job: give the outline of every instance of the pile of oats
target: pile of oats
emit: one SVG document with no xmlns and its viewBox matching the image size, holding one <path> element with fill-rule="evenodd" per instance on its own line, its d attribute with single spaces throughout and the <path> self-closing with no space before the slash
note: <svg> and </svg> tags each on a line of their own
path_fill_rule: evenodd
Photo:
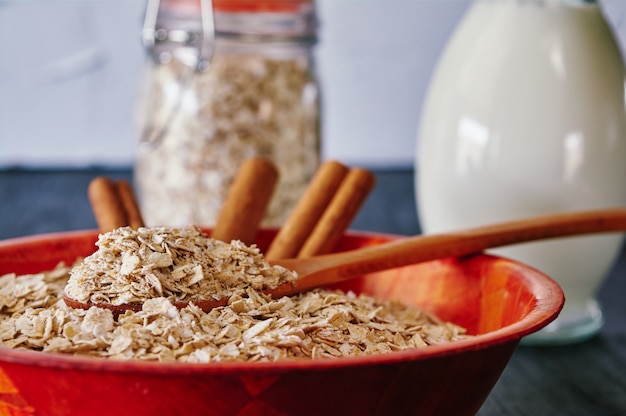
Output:
<svg viewBox="0 0 626 416">
<path fill-rule="evenodd" d="M 129 227 L 123 227 L 100 235 L 97 244 L 98 250 L 72 269 L 65 292 L 71 298 L 80 302 L 107 303 L 115 305 L 131 303 L 141 303 L 148 299 L 164 297 L 173 302 L 185 302 L 207 299 L 219 299 L 242 293 L 249 287 L 258 290 L 264 290 L 296 279 L 294 273 L 280 266 L 270 266 L 256 246 L 247 246 L 238 240 L 228 243 L 209 238 L 196 227 L 177 228 L 173 227 L 143 227 L 136 230 Z"/>
<path fill-rule="evenodd" d="M 208 226 L 214 226 L 228 190 L 242 161 L 254 156 L 261 156 L 273 161 L 280 173 L 279 181 L 263 221 L 263 226 L 280 226 L 306 188 L 319 163 L 319 125 L 317 87 L 307 56 L 261 56 L 247 52 L 237 53 L 223 53 L 214 54 L 209 72 L 196 74 L 187 90 L 181 83 L 182 74 L 190 69 L 175 61 L 155 66 L 148 77 L 149 83 L 142 113 L 146 119 L 142 124 L 150 131 L 168 127 L 164 134 L 151 146 L 142 146 L 137 154 L 135 176 L 145 222 L 150 226 L 198 224 Z M 220 38 L 216 47 L 227 49 L 226 40 Z"/>
<path fill-rule="evenodd" d="M 11 274 L 0 277 L 0 345 L 11 348 L 20 348 L 48 352 L 75 354 L 125 360 L 130 359 L 200 363 L 224 361 L 272 361 L 285 359 L 326 358 L 384 353 L 428 346 L 466 338 L 465 331 L 458 326 L 440 321 L 432 315 L 397 302 L 377 300 L 368 296 L 325 290 L 315 290 L 298 295 L 274 300 L 250 288 L 243 296 L 234 296 L 228 305 L 206 313 L 193 305 L 179 310 L 163 297 L 147 301 L 141 312 L 128 311 L 116 320 L 110 310 L 93 307 L 89 310 L 73 309 L 66 306 L 61 297 L 70 269 L 61 265 L 54 271 L 19 277 Z"/>
<path fill-rule="evenodd" d="M 295 277 L 292 273 L 281 267 L 271 267 L 255 247 L 248 247 L 238 242 L 227 244 L 205 237 L 198 228 L 181 228 L 123 228 L 99 236 L 97 253 L 79 261 L 71 268 L 61 264 L 52 271 L 20 276 L 9 274 L 0 277 L 0 346 L 117 359 L 133 359 L 203 363 L 221 361 L 272 361 L 285 359 L 324 358 L 383 353 L 423 347 L 462 339 L 468 336 L 463 328 L 440 320 L 430 314 L 398 302 L 378 300 L 368 296 L 320 289 L 274 300 L 260 291 Z M 119 303 L 141 301 L 144 308 L 139 312 L 128 311 L 116 317 L 109 309 L 94 307 L 87 310 L 69 308 L 63 300 L 63 292 L 80 301 Z M 216 297 L 231 296 L 227 305 L 205 312 L 192 303 L 184 309 L 177 309 L 171 302 L 193 300 L 198 293 L 203 300 L 209 292 Z"/>
</svg>

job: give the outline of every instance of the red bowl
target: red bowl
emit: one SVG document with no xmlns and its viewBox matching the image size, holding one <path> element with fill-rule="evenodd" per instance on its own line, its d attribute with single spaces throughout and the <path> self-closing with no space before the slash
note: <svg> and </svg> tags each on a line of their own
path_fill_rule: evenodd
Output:
<svg viewBox="0 0 626 416">
<path fill-rule="evenodd" d="M 271 363 L 229 363 L 191 364 L 119 361 L 0 348 L 0 414 L 75 415 L 290 415 L 372 415 L 471 415 L 477 412 L 495 384 L 521 338 L 540 329 L 556 318 L 564 302 L 563 290 L 552 279 L 524 264 L 488 255 L 481 255 L 432 261 L 365 276 L 343 283 L 341 287 L 387 299 L 395 298 L 433 312 L 443 319 L 464 326 L 474 338 L 415 350 L 368 356 L 318 360 L 286 361 Z M 0 241 L 0 273 L 30 273 L 51 269 L 60 261 L 71 262 L 94 251 L 97 233 L 92 231 L 51 234 Z M 368 233 L 351 233 L 343 238 L 338 249 L 345 250 L 381 243 L 402 237 Z M 262 230 L 257 243 L 263 250 L 275 234 L 273 230 Z"/>
</svg>

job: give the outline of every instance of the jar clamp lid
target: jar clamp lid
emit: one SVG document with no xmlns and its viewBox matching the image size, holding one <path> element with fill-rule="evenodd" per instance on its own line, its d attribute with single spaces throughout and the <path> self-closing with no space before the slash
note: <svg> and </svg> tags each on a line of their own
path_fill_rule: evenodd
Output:
<svg viewBox="0 0 626 416">
<path fill-rule="evenodd" d="M 215 41 L 215 24 L 212 0 L 199 0 L 200 10 L 201 29 L 200 33 L 177 28 L 168 29 L 164 27 L 158 27 L 159 13 L 161 9 L 161 0 L 148 0 L 142 33 L 142 38 L 144 46 L 157 63 L 164 63 L 171 60 L 172 44 L 194 48 L 197 52 L 194 66 L 197 71 L 203 72 L 209 69 L 211 56 Z"/>
</svg>

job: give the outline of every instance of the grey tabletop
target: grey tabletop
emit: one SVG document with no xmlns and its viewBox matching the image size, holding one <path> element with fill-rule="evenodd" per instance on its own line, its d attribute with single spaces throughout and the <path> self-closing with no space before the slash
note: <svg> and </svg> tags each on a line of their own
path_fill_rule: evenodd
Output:
<svg viewBox="0 0 626 416">
<path fill-rule="evenodd" d="M 495 415 L 535 416 L 564 415 L 626 415 L 626 290 L 626 250 L 600 289 L 599 298 L 603 306 L 606 323 L 599 335 L 587 341 L 573 345 L 553 347 L 535 347 L 521 346 L 516 349 L 510 362 L 479 413 L 480 416 Z M 86 168 L 70 170 L 38 170 L 8 169 L 0 171 L 0 239 L 50 232 L 96 228 L 86 195 L 87 184 L 95 176 L 103 174 L 113 178 L 133 179 L 131 169 L 112 169 Z M 351 229 L 410 235 L 420 232 L 415 206 L 412 171 L 408 169 L 376 169 L 377 186 L 353 223 Z"/>
</svg>

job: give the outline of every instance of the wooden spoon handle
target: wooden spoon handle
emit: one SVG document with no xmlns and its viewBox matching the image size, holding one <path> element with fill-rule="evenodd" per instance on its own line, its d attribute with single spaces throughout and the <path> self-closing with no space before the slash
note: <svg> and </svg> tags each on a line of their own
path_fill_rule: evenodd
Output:
<svg viewBox="0 0 626 416">
<path fill-rule="evenodd" d="M 217 222 L 211 236 L 216 239 L 228 242 L 237 239 L 249 245 L 254 243 L 262 219 L 272 195 L 278 178 L 278 171 L 271 161 L 263 158 L 257 157 L 246 160 L 240 167 L 230 188 L 226 199 L 218 217 Z"/>
<path fill-rule="evenodd" d="M 269 292 L 273 297 L 300 292 L 314 287 L 334 283 L 364 274 L 371 273 L 435 259 L 473 254 L 491 248 L 537 240 L 605 232 L 626 232 L 626 208 L 611 209 L 555 214 L 507 222 L 455 232 L 411 237 L 376 246 L 371 246 L 356 250 L 304 259 L 293 259 L 271 262 L 296 271 L 301 276 L 295 283 L 281 286 Z"/>
<path fill-rule="evenodd" d="M 292 212 L 274 238 L 265 255 L 266 259 L 271 260 L 285 258 L 292 258 L 296 256 L 337 191 L 348 171 L 347 167 L 336 161 L 330 160 L 320 166 L 307 188 Z"/>
</svg>

